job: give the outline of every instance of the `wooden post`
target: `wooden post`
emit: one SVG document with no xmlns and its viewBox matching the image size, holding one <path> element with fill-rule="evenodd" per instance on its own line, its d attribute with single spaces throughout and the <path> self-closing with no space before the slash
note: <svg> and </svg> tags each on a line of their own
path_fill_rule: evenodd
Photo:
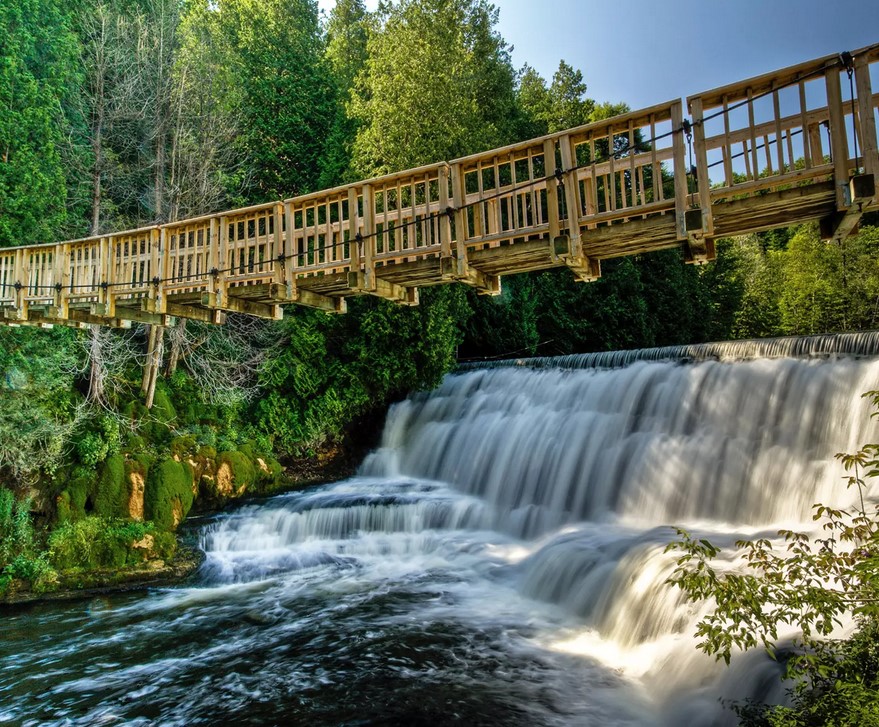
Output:
<svg viewBox="0 0 879 727">
<path fill-rule="evenodd" d="M 583 257 L 582 245 L 579 222 L 580 214 L 579 195 L 577 175 L 575 168 L 576 164 L 570 136 L 566 135 L 559 138 L 559 143 L 561 162 L 564 173 L 564 191 L 566 203 L 567 221 L 567 228 L 569 237 L 570 253 L 574 258 Z M 609 153 L 613 154 L 612 148 Z"/>
<path fill-rule="evenodd" d="M 438 171 L 439 199 L 439 226 L 441 249 L 441 257 L 447 257 L 451 256 L 451 241 L 452 237 L 451 220 L 446 213 L 450 206 L 449 193 L 449 168 L 446 166 L 441 166 Z M 429 210 L 429 185 L 425 184 L 427 200 L 426 201 L 428 212 Z"/>
<path fill-rule="evenodd" d="M 841 87 L 838 67 L 834 65 L 826 69 L 825 76 L 830 123 L 831 154 L 834 171 L 834 180 L 837 211 L 844 211 L 847 207 L 846 192 L 849 180 L 848 157 L 848 147 L 845 129 L 843 105 L 841 94 Z"/>
<path fill-rule="evenodd" d="M 284 252 L 285 256 L 284 273 L 284 282 L 286 289 L 286 296 L 288 300 L 295 300 L 297 296 L 297 286 L 295 276 L 295 269 L 298 264 L 298 259 L 297 252 L 294 248 L 294 217 L 293 204 L 290 200 L 284 203 L 285 219 L 285 243 Z"/>
<path fill-rule="evenodd" d="M 561 233 L 561 222 L 557 183 L 555 176 L 557 167 L 556 162 L 555 143 L 554 139 L 546 139 L 543 144 L 544 152 L 544 166 L 546 178 L 545 184 L 547 199 L 549 234 L 551 244 Z"/>
<path fill-rule="evenodd" d="M 227 297 L 227 277 L 230 266 L 229 255 L 229 228 L 228 219 L 225 215 L 220 217 L 219 222 L 219 251 L 217 273 L 215 285 L 216 299 L 218 307 L 225 305 Z"/>
<path fill-rule="evenodd" d="M 56 246 L 54 256 L 55 269 L 54 276 L 55 293 L 54 298 L 55 317 L 61 320 L 67 320 L 69 313 L 69 305 L 70 263 L 69 259 L 70 255 L 68 244 L 62 243 Z"/>
<path fill-rule="evenodd" d="M 688 206 L 687 170 L 686 165 L 686 141 L 683 126 L 682 104 L 678 102 L 671 106 L 671 120 L 673 132 L 673 156 L 675 203 L 675 227 L 677 240 L 687 240 L 686 213 Z"/>
<path fill-rule="evenodd" d="M 855 60 L 855 75 L 858 110 L 861 131 L 860 150 L 863 160 L 864 174 L 879 176 L 879 143 L 877 143 L 877 132 L 874 113 L 873 99 L 870 75 L 870 64 L 866 55 L 860 55 Z"/>
<path fill-rule="evenodd" d="M 468 227 L 468 216 L 465 206 L 466 202 L 464 172 L 460 164 L 454 164 L 451 168 L 451 176 L 455 223 L 455 254 L 457 265 L 457 273 L 459 277 L 464 277 L 468 274 L 467 251 Z"/>
<path fill-rule="evenodd" d="M 283 282 L 285 273 L 284 264 L 279 258 L 283 253 L 284 249 L 284 235 L 283 231 L 284 215 L 284 207 L 282 203 L 277 203 L 274 208 L 273 220 L 274 230 L 273 258 L 272 262 L 273 270 L 273 281 L 279 284 Z"/>
<path fill-rule="evenodd" d="M 30 279 L 30 249 L 18 249 L 16 253 L 14 273 L 16 319 L 20 321 L 26 321 L 28 318 L 28 294 Z"/>
<path fill-rule="evenodd" d="M 376 286 L 374 257 L 377 250 L 377 241 L 375 233 L 375 195 L 373 187 L 368 184 L 362 186 L 363 206 L 363 216 L 361 233 L 363 237 L 362 244 L 363 270 L 367 290 L 375 290 Z M 385 214 L 387 214 L 387 200 L 385 195 Z"/>
<path fill-rule="evenodd" d="M 705 133 L 703 119 L 702 99 L 697 97 L 692 100 L 690 109 L 692 117 L 694 151 L 696 159 L 698 183 L 699 202 L 702 216 L 702 235 L 707 236 L 713 235 L 713 219 L 710 192 L 710 183 L 707 158 L 707 150 L 705 142 Z"/>
</svg>

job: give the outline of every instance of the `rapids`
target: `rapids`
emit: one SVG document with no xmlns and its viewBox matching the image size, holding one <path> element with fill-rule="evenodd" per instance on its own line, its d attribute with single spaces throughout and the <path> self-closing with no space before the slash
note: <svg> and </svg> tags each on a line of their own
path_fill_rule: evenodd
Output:
<svg viewBox="0 0 879 727">
<path fill-rule="evenodd" d="M 776 664 L 760 653 L 736 655 L 729 669 L 696 651 L 692 634 L 703 606 L 690 604 L 665 583 L 676 557 L 663 551 L 678 524 L 722 544 L 787 526 L 810 527 L 813 502 L 845 503 L 846 491 L 833 455 L 879 437 L 862 392 L 879 387 L 879 362 L 855 336 L 846 354 L 799 338 L 772 348 L 687 350 L 685 363 L 669 360 L 672 352 L 560 361 L 474 367 L 451 375 L 433 392 L 414 395 L 390 409 L 380 448 L 366 458 L 357 477 L 237 508 L 199 526 L 206 561 L 195 584 L 4 613 L 0 635 L 0 724 L 85 724 L 532 725 L 722 725 L 736 722 L 718 700 L 783 697 Z"/>
</svg>

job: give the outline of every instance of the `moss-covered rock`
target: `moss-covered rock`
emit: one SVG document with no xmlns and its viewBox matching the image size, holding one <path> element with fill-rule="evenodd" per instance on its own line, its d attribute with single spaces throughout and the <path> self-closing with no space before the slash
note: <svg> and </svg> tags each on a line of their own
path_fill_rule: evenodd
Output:
<svg viewBox="0 0 879 727">
<path fill-rule="evenodd" d="M 256 474 L 254 466 L 250 459 L 243 453 L 236 451 L 222 452 L 217 458 L 214 478 L 209 480 L 205 478 L 204 483 L 207 494 L 211 499 L 221 504 L 243 495 L 256 482 Z"/>
<path fill-rule="evenodd" d="M 49 562 L 57 571 L 86 570 L 105 568 L 122 568 L 143 563 L 150 560 L 162 560 L 172 557 L 176 546 L 176 540 L 172 534 L 157 531 L 153 524 L 132 522 L 120 519 L 91 516 L 78 521 L 64 524 L 54 530 L 49 539 Z"/>
<path fill-rule="evenodd" d="M 93 490 L 90 494 L 94 513 L 107 518 L 124 517 L 128 516 L 128 507 L 129 493 L 126 478 L 125 458 L 120 454 L 115 454 L 108 457 L 99 470 Z"/>
<path fill-rule="evenodd" d="M 196 450 L 198 446 L 196 439 L 193 435 L 179 436 L 170 442 L 170 451 L 173 456 L 179 459 L 184 459 Z"/>
<path fill-rule="evenodd" d="M 163 386 L 157 384 L 153 402 L 153 406 L 150 412 L 155 419 L 165 424 L 169 423 L 177 418 L 177 414 L 168 392 Z"/>
<path fill-rule="evenodd" d="M 145 517 L 145 494 L 146 478 L 149 468 L 152 463 L 152 458 L 142 456 L 138 458 L 130 458 L 125 461 L 125 478 L 127 494 L 126 516 L 137 521 L 142 521 Z"/>
<path fill-rule="evenodd" d="M 179 462 L 168 456 L 150 467 L 147 475 L 144 496 L 144 512 L 145 518 L 152 521 L 160 528 L 170 531 L 174 530 L 185 518 L 192 506 L 194 497 L 193 490 L 193 470 L 187 462 Z"/>
</svg>

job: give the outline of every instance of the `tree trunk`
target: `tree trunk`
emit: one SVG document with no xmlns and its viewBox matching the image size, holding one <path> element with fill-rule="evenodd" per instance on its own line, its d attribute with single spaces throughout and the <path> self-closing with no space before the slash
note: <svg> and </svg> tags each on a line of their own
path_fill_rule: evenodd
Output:
<svg viewBox="0 0 879 727">
<path fill-rule="evenodd" d="M 176 371 L 181 355 L 182 347 L 185 337 L 186 323 L 186 319 L 181 319 L 178 324 L 169 331 L 169 338 L 171 345 L 168 362 L 165 373 L 166 377 L 172 376 Z"/>
<path fill-rule="evenodd" d="M 89 386 L 86 400 L 93 404 L 103 404 L 105 396 L 105 379 L 106 373 L 103 352 L 103 342 L 99 325 L 89 325 L 89 351 L 90 367 Z"/>
<path fill-rule="evenodd" d="M 148 410 L 152 408 L 154 401 L 155 391 L 158 375 L 163 358 L 164 340 L 164 328 L 160 326 L 152 326 L 150 339 L 151 347 L 148 352 L 148 356 L 146 368 L 146 379 L 145 404 Z"/>
</svg>

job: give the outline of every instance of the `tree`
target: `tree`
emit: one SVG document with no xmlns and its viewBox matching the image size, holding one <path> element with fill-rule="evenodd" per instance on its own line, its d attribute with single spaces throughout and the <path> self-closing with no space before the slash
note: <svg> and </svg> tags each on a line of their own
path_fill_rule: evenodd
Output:
<svg viewBox="0 0 879 727">
<path fill-rule="evenodd" d="M 315 189 L 320 172 L 320 157 L 333 120 L 334 110 L 333 84 L 324 51 L 316 0 L 221 0 L 210 6 L 216 14 L 219 32 L 226 40 L 233 85 L 225 89 L 224 105 L 240 108 L 241 124 L 234 146 L 242 164 L 233 178 L 232 189 L 241 194 L 240 201 L 248 204 L 287 197 Z"/>
<path fill-rule="evenodd" d="M 323 188 L 335 186 L 351 179 L 354 175 L 351 168 L 352 146 L 358 130 L 358 122 L 348 112 L 355 80 L 366 66 L 369 17 L 362 0 L 339 0 L 331 11 L 326 34 L 326 58 L 331 70 L 335 89 L 335 112 L 332 127 L 321 157 L 321 173 L 318 185 Z"/>
<path fill-rule="evenodd" d="M 381 5 L 377 25 L 370 33 L 367 44 L 368 58 L 364 71 L 358 76 L 349 112 L 360 124 L 353 149 L 355 169 L 362 175 L 380 174 L 452 158 L 511 141 L 514 131 L 514 76 L 507 45 L 495 30 L 497 11 L 484 0 L 402 0 L 398 5 Z"/>
<path fill-rule="evenodd" d="M 67 195 L 63 154 L 65 123 L 61 105 L 76 76 L 76 48 L 68 17 L 57 0 L 21 0 L 0 4 L 0 246 L 32 244 L 56 239 L 67 221 L 66 207 Z"/>
</svg>

